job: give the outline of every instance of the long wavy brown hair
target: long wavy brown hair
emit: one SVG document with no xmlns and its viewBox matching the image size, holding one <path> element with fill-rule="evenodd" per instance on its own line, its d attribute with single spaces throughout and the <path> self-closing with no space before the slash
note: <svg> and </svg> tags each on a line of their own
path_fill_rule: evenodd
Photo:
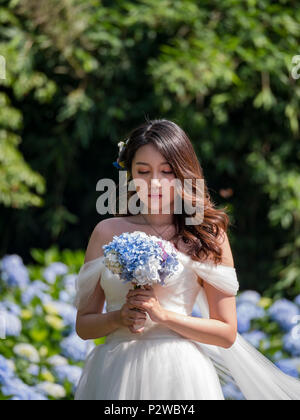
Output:
<svg viewBox="0 0 300 420">
<path fill-rule="evenodd" d="M 131 131 L 129 135 L 124 138 L 124 141 L 128 140 L 126 147 L 120 155 L 118 160 L 124 162 L 124 170 L 128 171 L 128 182 L 132 181 L 132 162 L 136 152 L 139 148 L 149 143 L 153 144 L 169 163 L 176 177 L 184 185 L 184 179 L 192 180 L 192 192 L 190 196 L 184 195 L 184 200 L 189 200 L 195 207 L 197 188 L 196 179 L 201 179 L 204 186 L 204 194 L 202 188 L 203 217 L 201 223 L 196 225 L 187 225 L 184 218 L 192 216 L 186 214 L 183 207 L 182 214 L 174 214 L 176 233 L 172 241 L 178 249 L 178 243 L 181 239 L 188 249 L 188 254 L 193 260 L 203 262 L 207 260 L 213 261 L 216 265 L 222 261 L 222 249 L 219 244 L 219 239 L 222 235 L 222 232 L 227 232 L 230 221 L 228 214 L 226 212 L 228 208 L 217 209 L 210 196 L 203 172 L 192 144 L 186 133 L 174 122 L 164 119 L 156 119 L 147 121 Z M 127 213 L 115 213 L 114 216 L 119 217 L 127 217 L 132 215 L 127 206 Z M 128 201 L 137 191 L 126 191 Z M 120 195 L 118 196 L 116 208 L 120 200 Z"/>
</svg>

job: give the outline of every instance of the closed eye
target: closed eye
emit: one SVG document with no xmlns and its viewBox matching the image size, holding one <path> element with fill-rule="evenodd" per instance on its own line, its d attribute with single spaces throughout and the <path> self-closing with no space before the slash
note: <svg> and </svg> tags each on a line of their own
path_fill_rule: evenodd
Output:
<svg viewBox="0 0 300 420">
<path fill-rule="evenodd" d="M 172 171 L 170 172 L 162 171 L 162 173 L 167 174 L 172 174 L 173 172 Z M 146 172 L 138 172 L 138 174 L 148 174 L 149 172 L 150 171 Z"/>
</svg>

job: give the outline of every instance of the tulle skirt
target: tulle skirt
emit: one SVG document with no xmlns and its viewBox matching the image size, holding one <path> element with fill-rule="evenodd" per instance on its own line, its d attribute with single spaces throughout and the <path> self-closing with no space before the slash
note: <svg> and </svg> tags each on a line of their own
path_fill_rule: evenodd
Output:
<svg viewBox="0 0 300 420">
<path fill-rule="evenodd" d="M 91 351 L 86 359 L 82 375 L 76 388 L 75 400 L 224 400 L 221 384 L 215 368 L 211 360 L 195 342 L 171 332 L 165 335 L 161 335 L 144 338 L 132 338 L 108 336 L 105 343 L 98 346 Z"/>
</svg>

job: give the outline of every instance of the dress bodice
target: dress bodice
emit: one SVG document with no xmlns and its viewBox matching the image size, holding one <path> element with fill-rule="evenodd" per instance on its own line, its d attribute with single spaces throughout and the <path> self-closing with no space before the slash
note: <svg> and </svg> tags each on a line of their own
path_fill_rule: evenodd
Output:
<svg viewBox="0 0 300 420">
<path fill-rule="evenodd" d="M 162 308 L 181 314 L 190 315 L 197 300 L 204 317 L 209 317 L 208 308 L 205 292 L 198 282 L 198 275 L 205 280 L 209 282 L 219 289 L 233 295 L 237 293 L 239 286 L 234 268 L 222 265 L 215 265 L 211 263 L 202 263 L 195 261 L 189 256 L 173 247 L 173 251 L 176 253 L 178 260 L 177 270 L 166 280 L 164 285 L 156 283 L 152 286 Z M 78 308 L 85 303 L 91 294 L 99 280 L 105 294 L 106 302 L 106 311 L 109 312 L 121 309 L 126 300 L 126 296 L 129 290 L 133 289 L 132 283 L 124 283 L 120 278 L 119 274 L 112 273 L 104 264 L 104 255 L 83 265 L 79 273 L 77 280 L 77 294 L 75 303 Z M 168 328 L 153 322 L 147 313 L 147 318 L 143 332 L 139 334 L 131 333 L 128 327 L 119 328 L 108 336 L 108 340 L 118 338 L 123 339 L 129 337 L 136 339 L 164 335 L 181 337 L 177 333 Z M 161 240 L 167 245 L 170 246 L 170 241 Z"/>
<path fill-rule="evenodd" d="M 180 313 L 188 315 L 192 312 L 193 306 L 200 287 L 198 282 L 196 273 L 188 265 L 184 265 L 181 255 L 178 255 L 178 270 L 170 278 L 166 280 L 164 285 L 157 283 L 153 285 L 153 289 L 160 303 L 165 308 Z M 104 267 L 102 274 L 100 283 L 105 293 L 106 299 L 106 306 L 107 312 L 113 311 L 121 308 L 124 303 L 126 303 L 126 296 L 129 290 L 133 290 L 133 285 L 130 283 L 123 283 L 118 274 L 113 274 L 108 268 Z"/>
<path fill-rule="evenodd" d="M 195 301 L 201 287 L 198 282 L 196 273 L 188 266 L 183 263 L 181 255 L 178 255 L 178 269 L 170 278 L 166 280 L 164 286 L 157 283 L 153 285 L 153 289 L 162 307 L 180 314 L 191 315 Z M 106 308 L 107 312 L 114 311 L 120 309 L 126 301 L 126 296 L 129 290 L 133 289 L 132 283 L 122 283 L 118 274 L 113 274 L 106 266 L 103 270 L 101 278 L 101 285 L 105 293 L 106 299 Z M 111 334 L 115 337 L 133 336 L 135 338 L 139 337 L 144 338 L 154 334 L 165 334 L 173 336 L 178 334 L 152 321 L 150 317 L 146 313 L 147 317 L 143 333 L 137 334 L 131 333 L 127 327 L 119 329 Z"/>
</svg>

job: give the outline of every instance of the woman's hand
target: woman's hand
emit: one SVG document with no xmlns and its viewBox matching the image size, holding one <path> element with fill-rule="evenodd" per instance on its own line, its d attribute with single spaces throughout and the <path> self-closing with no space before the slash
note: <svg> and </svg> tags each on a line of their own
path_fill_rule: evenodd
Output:
<svg viewBox="0 0 300 420">
<path fill-rule="evenodd" d="M 127 301 L 122 307 L 120 310 L 120 318 L 119 322 L 121 326 L 123 326 L 128 327 L 131 332 L 134 333 L 138 333 L 143 331 L 143 328 L 136 330 L 132 329 L 136 321 L 146 320 L 146 316 L 145 312 L 139 312 L 132 309 L 128 303 Z"/>
<path fill-rule="evenodd" d="M 127 297 L 127 301 L 130 309 L 135 307 L 143 310 L 147 312 L 152 321 L 159 323 L 163 321 L 165 316 L 165 310 L 160 304 L 155 294 L 153 287 L 146 285 L 144 290 L 140 288 L 133 290 L 129 290 Z"/>
</svg>

